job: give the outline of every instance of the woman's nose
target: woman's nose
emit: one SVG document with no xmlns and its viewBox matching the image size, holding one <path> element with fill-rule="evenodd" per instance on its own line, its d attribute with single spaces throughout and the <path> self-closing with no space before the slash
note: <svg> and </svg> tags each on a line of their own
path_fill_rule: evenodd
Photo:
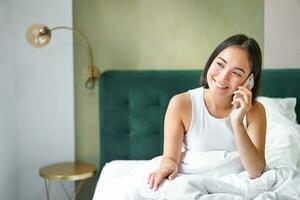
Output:
<svg viewBox="0 0 300 200">
<path fill-rule="evenodd" d="M 225 83 L 229 82 L 230 78 L 231 72 L 230 72 L 226 70 L 222 71 L 222 73 L 220 75 L 220 81 L 224 82 Z"/>
</svg>

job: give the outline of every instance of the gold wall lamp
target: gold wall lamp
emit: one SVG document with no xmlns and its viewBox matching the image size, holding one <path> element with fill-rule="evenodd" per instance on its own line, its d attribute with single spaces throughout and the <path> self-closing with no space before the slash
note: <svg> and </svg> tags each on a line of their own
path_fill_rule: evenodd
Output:
<svg viewBox="0 0 300 200">
<path fill-rule="evenodd" d="M 33 24 L 27 29 L 26 34 L 26 38 L 29 44 L 34 47 L 38 48 L 46 46 L 49 42 L 51 38 L 51 33 L 56 30 L 61 29 L 69 30 L 76 34 L 81 40 L 84 44 L 88 52 L 90 60 L 89 65 L 85 68 L 84 72 L 85 82 L 85 87 L 89 89 L 90 89 L 94 88 L 95 84 L 99 78 L 100 74 L 100 72 L 98 68 L 93 64 L 93 54 L 91 46 L 87 39 L 83 34 L 76 30 L 72 28 L 64 26 L 61 26 L 55 27 L 51 29 L 46 26 L 47 25 L 39 24 Z"/>
</svg>

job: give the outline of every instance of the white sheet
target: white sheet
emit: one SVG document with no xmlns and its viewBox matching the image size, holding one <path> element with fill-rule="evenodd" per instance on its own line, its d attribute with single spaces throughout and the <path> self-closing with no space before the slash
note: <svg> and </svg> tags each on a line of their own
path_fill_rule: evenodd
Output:
<svg viewBox="0 0 300 200">
<path fill-rule="evenodd" d="M 93 200 L 112 199 L 120 200 L 160 199 L 195 199 L 205 200 L 210 199 L 219 200 L 230 200 L 253 199 L 257 200 L 274 199 L 280 199 L 284 200 L 295 199 L 300 199 L 300 126 L 285 117 L 278 112 L 271 114 L 267 112 L 267 123 L 266 158 L 267 164 L 271 169 L 266 170 L 262 176 L 253 180 L 249 179 L 246 171 L 244 171 L 239 159 L 237 152 L 212 151 L 213 152 L 184 152 L 182 155 L 182 160 L 179 167 L 180 173 L 177 178 L 171 181 L 165 179 L 157 192 L 150 190 L 146 182 L 147 175 L 159 166 L 161 156 L 149 161 L 114 161 L 107 164 L 102 171 L 94 196 Z"/>
<path fill-rule="evenodd" d="M 131 186 L 135 189 L 128 190 L 126 198 L 131 199 L 201 199 L 218 199 L 222 200 L 243 199 L 253 199 L 257 200 L 262 199 L 300 199 L 300 172 L 290 167 L 284 167 L 274 168 L 266 170 L 262 176 L 256 179 L 250 179 L 246 171 L 242 170 L 237 172 L 240 168 L 241 164 L 236 159 L 238 155 L 220 158 L 220 152 L 210 152 L 210 155 L 201 155 L 201 160 L 197 158 L 197 154 L 193 152 L 188 152 L 186 158 L 182 159 L 191 159 L 197 167 L 193 169 L 193 173 L 184 171 L 180 171 L 178 177 L 171 181 L 165 179 L 157 192 L 153 191 L 148 188 L 148 184 L 146 182 L 146 176 L 143 177 Z M 143 170 L 146 175 L 151 170 L 152 166 L 157 165 L 157 157 Z M 200 163 L 206 163 L 208 160 L 214 163 L 210 166 Z M 214 162 L 216 158 L 221 162 Z M 231 172 L 229 166 L 231 166 Z M 143 176 L 141 173 L 139 176 Z"/>
<path fill-rule="evenodd" d="M 136 177 L 136 173 L 139 169 L 143 169 L 144 167 L 150 161 L 140 161 L 116 160 L 106 164 L 103 168 L 98 182 L 95 191 L 94 195 L 93 200 L 115 200 L 130 199 L 130 197 L 126 196 L 127 192 L 133 189 L 131 177 Z"/>
<path fill-rule="evenodd" d="M 145 180 L 148 172 L 159 166 L 160 156 L 150 161 L 114 161 L 106 165 L 103 170 L 94 195 L 94 200 L 111 199 L 125 200 L 136 199 L 198 199 L 202 200 L 211 199 L 229 200 L 252 199 L 258 200 L 267 199 L 281 199 L 285 200 L 294 199 L 300 199 L 300 172 L 290 167 L 281 167 L 268 170 L 259 178 L 251 180 L 245 171 L 238 173 L 229 173 L 226 168 L 224 175 L 220 175 L 223 171 L 221 166 L 229 163 L 223 162 L 218 166 L 218 174 L 205 173 L 210 171 L 208 166 L 201 167 L 199 164 L 197 169 L 203 173 L 192 174 L 181 171 L 178 177 L 171 181 L 165 179 L 157 192 L 150 190 Z M 190 158 L 196 156 L 196 154 L 186 156 Z M 233 163 L 232 160 L 228 162 Z"/>
</svg>

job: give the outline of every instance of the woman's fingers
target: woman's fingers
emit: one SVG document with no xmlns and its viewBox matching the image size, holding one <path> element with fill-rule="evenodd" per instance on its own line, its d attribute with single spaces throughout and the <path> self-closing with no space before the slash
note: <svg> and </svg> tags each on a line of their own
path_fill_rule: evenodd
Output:
<svg viewBox="0 0 300 200">
<path fill-rule="evenodd" d="M 238 97 L 243 96 L 249 96 L 249 93 L 246 92 L 241 90 L 236 90 L 238 91 L 235 91 L 232 93 Z"/>
<path fill-rule="evenodd" d="M 149 183 L 149 188 L 152 189 L 154 184 L 154 180 L 155 178 L 156 172 L 154 172 L 150 174 L 149 180 L 148 185 Z"/>
<path fill-rule="evenodd" d="M 252 92 L 251 89 L 250 91 L 248 87 L 240 86 L 238 86 L 238 89 L 243 91 L 249 94 L 249 95 L 253 93 Z"/>
<path fill-rule="evenodd" d="M 251 103 L 252 97 L 252 91 L 245 87 L 241 87 L 240 85 L 239 90 L 244 92 L 244 97 L 245 95 L 248 99 L 248 101 L 249 99 Z"/>
<path fill-rule="evenodd" d="M 239 87 L 239 90 L 237 90 L 233 92 L 234 94 L 233 102 L 235 99 L 242 98 L 245 102 L 247 104 L 251 103 L 252 99 L 252 92 L 246 88 L 244 87 Z"/>
<path fill-rule="evenodd" d="M 246 106 L 246 102 L 245 102 L 244 98 L 237 98 L 233 100 L 232 105 L 233 105 L 235 109 L 241 108 Z"/>
<path fill-rule="evenodd" d="M 154 191 L 158 191 L 157 190 L 163 178 L 165 178 L 165 176 L 161 173 L 160 172 L 155 175 L 155 176 L 153 188 Z"/>
<path fill-rule="evenodd" d="M 251 97 L 250 96 L 246 94 L 236 93 L 236 95 L 234 97 L 233 101 L 237 99 L 243 99 L 247 104 L 251 103 Z"/>
<path fill-rule="evenodd" d="M 147 181 L 149 185 L 149 188 L 155 190 L 153 191 L 157 191 L 159 187 L 159 186 L 164 178 L 168 177 L 169 181 L 170 180 L 174 179 L 177 175 L 177 171 L 175 170 L 164 170 L 162 171 L 158 170 L 148 175 Z"/>
<path fill-rule="evenodd" d="M 151 172 L 153 173 L 149 174 L 148 178 L 147 182 L 148 180 L 149 187 L 150 189 L 154 189 L 156 191 L 158 188 L 160 183 L 164 177 L 161 173 L 162 172 L 154 171 L 156 172 Z"/>
<path fill-rule="evenodd" d="M 153 172 L 149 174 L 147 178 L 147 182 L 149 185 L 151 177 L 153 173 Z"/>
<path fill-rule="evenodd" d="M 177 176 L 177 172 L 175 171 L 170 175 L 169 175 L 168 179 L 171 180 L 172 180 Z"/>
</svg>

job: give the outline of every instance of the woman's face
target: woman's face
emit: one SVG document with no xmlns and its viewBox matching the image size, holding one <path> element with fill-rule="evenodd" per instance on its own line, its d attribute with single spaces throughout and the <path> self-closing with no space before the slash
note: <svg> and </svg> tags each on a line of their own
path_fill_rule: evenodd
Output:
<svg viewBox="0 0 300 200">
<path fill-rule="evenodd" d="M 232 46 L 227 48 L 220 52 L 218 56 L 214 59 L 207 73 L 207 81 L 209 88 L 215 95 L 222 96 L 231 96 L 236 89 L 244 82 L 249 75 L 251 70 L 250 69 L 250 65 L 246 51 L 245 51 L 240 48 L 235 46 Z"/>
</svg>

